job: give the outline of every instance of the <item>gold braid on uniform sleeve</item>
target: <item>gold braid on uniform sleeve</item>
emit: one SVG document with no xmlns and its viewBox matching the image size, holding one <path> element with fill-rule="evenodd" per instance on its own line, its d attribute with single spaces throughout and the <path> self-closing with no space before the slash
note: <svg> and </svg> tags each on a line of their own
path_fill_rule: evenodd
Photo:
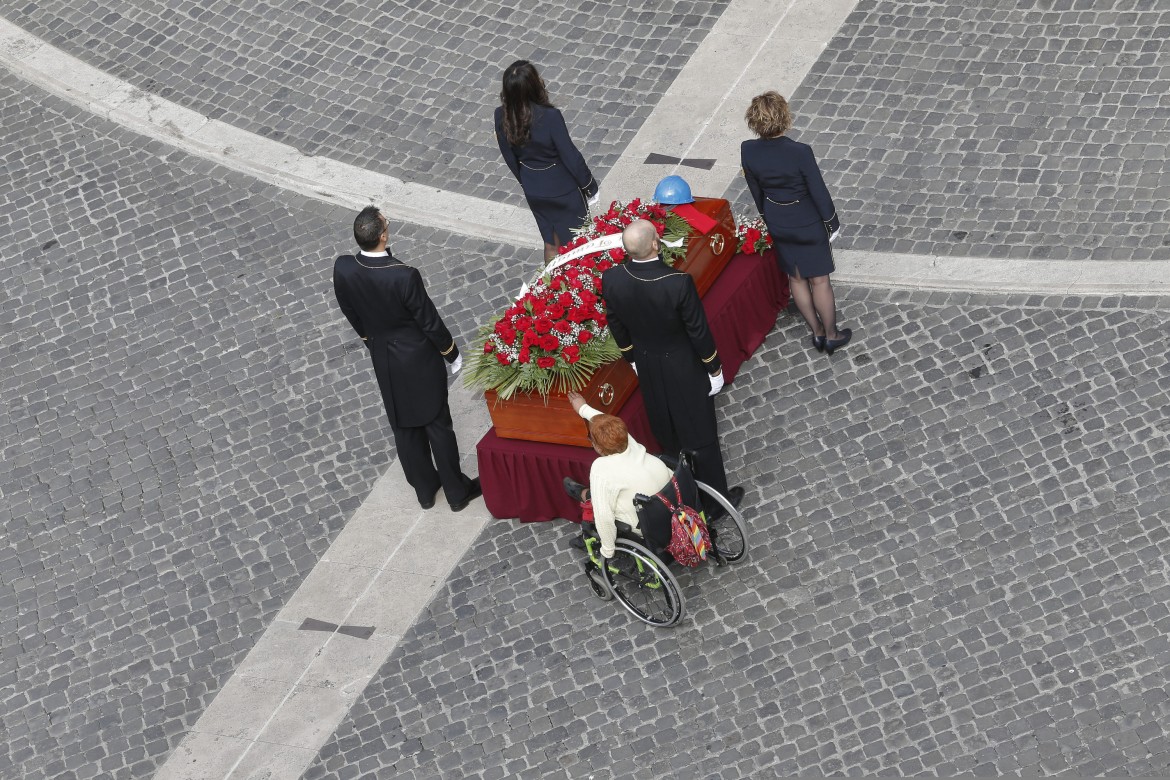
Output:
<svg viewBox="0 0 1170 780">
<path fill-rule="evenodd" d="M 632 343 L 631 345 L 625 346 L 624 347 L 619 345 L 619 348 L 622 353 L 630 351 L 633 347 Z"/>
<path fill-rule="evenodd" d="M 441 352 L 441 355 L 445 357 L 451 353 L 455 348 L 455 344 L 454 339 L 449 348 Z"/>
<path fill-rule="evenodd" d="M 706 364 L 713 362 L 717 357 L 717 351 L 712 353 L 712 355 L 706 358 L 702 359 L 702 362 Z"/>
</svg>

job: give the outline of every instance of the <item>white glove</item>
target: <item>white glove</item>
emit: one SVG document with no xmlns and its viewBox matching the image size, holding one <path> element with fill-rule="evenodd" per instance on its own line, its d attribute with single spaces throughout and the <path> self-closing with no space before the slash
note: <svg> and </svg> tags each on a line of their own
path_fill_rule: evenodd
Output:
<svg viewBox="0 0 1170 780">
<path fill-rule="evenodd" d="M 637 377 L 638 373 L 636 366 L 636 363 L 632 362 L 631 361 L 630 365 L 631 368 Z"/>
<path fill-rule="evenodd" d="M 460 353 L 453 362 L 449 364 L 450 372 L 452 376 L 456 375 L 461 369 L 463 364 L 463 359 Z"/>
<path fill-rule="evenodd" d="M 600 192 L 594 194 L 594 196 L 587 201 L 587 205 L 590 207 L 597 205 L 600 201 Z"/>
<path fill-rule="evenodd" d="M 829 239 L 830 244 L 836 241 L 841 233 L 840 227 L 838 230 L 830 234 Z"/>
<path fill-rule="evenodd" d="M 725 383 L 721 370 L 717 375 L 709 375 L 711 387 L 710 396 L 714 396 L 721 390 Z"/>
</svg>

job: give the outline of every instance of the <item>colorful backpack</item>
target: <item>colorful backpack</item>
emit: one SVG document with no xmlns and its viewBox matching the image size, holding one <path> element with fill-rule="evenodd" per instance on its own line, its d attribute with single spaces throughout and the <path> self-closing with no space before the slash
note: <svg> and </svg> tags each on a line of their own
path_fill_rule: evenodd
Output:
<svg viewBox="0 0 1170 780">
<path fill-rule="evenodd" d="M 695 567 L 705 560 L 713 547 L 706 524 L 699 512 L 692 508 L 683 504 L 680 489 L 676 477 L 672 475 L 671 480 L 677 502 L 674 506 L 660 493 L 656 495 L 663 503 L 671 514 L 671 540 L 666 549 L 677 562 L 689 567 Z"/>
</svg>

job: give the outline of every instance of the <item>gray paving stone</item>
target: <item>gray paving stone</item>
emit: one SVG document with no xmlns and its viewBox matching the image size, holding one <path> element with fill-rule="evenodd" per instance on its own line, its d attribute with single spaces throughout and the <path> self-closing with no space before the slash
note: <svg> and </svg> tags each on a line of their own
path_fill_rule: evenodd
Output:
<svg viewBox="0 0 1170 780">
<path fill-rule="evenodd" d="M 566 526 L 495 523 L 485 531 L 304 775 L 307 779 L 343 777 L 358 757 L 376 773 L 414 778 L 441 775 L 451 754 L 460 756 L 463 776 L 575 776 L 620 777 L 653 766 L 669 778 L 786 776 L 798 774 L 1011 774 L 1021 771 L 1130 774 L 1168 765 L 1163 719 L 1170 693 L 1162 593 L 1170 592 L 1170 496 L 1159 439 L 1170 379 L 1170 361 L 1159 349 L 1117 355 L 1118 338 L 1157 339 L 1167 309 L 1062 308 L 1043 297 L 838 290 L 843 320 L 857 328 L 856 341 L 829 360 L 808 351 L 795 316 L 788 313 L 719 403 L 725 453 L 736 481 L 745 483 L 754 545 L 749 561 L 730 569 L 682 574 L 690 618 L 671 632 L 645 629 L 587 593 Z M 474 736 L 473 721 L 498 726 L 499 741 Z M 1116 411 L 1119 424 L 1098 425 Z"/>
<path fill-rule="evenodd" d="M 5 543 L 0 554 L 0 734 L 0 777 L 150 777 L 179 742 L 395 456 L 366 357 L 332 301 L 332 257 L 349 246 L 351 215 L 267 188 L 91 118 L 0 73 L 0 161 L 10 185 L 0 192 L 4 263 L 0 283 L 0 509 Z M 397 254 L 419 266 L 439 307 L 463 345 L 536 259 L 531 253 L 415 227 L 394 226 Z"/>
<path fill-rule="evenodd" d="M 594 173 L 604 177 L 727 4 L 727 0 L 654 0 L 633 4 L 613 0 L 464 3 L 413 0 L 409 2 L 269 0 L 258 4 L 133 0 L 102 8 L 72 0 L 40 0 L 4 9 L 5 18 L 85 61 L 152 93 L 312 155 L 323 155 L 395 176 L 478 197 L 522 203 L 519 188 L 501 160 L 491 122 L 504 66 L 523 57 L 537 63 Z"/>
<path fill-rule="evenodd" d="M 1170 8 L 1152 0 L 1054 0 L 1009 4 L 988 0 L 923 4 L 912 0 L 861 0 L 793 96 L 794 137 L 813 145 L 845 226 L 839 247 L 911 254 L 1058 260 L 1168 260 L 1170 247 L 1165 228 L 1170 210 L 1170 113 L 1166 99 L 1170 57 L 1163 32 L 1170 26 Z M 755 209 L 740 178 L 727 195 L 743 210 Z"/>
</svg>

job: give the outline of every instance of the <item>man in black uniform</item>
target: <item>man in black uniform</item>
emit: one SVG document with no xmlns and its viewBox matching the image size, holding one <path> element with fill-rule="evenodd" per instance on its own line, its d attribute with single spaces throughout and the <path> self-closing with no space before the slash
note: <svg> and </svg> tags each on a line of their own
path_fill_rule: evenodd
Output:
<svg viewBox="0 0 1170 780">
<path fill-rule="evenodd" d="M 729 490 L 718 440 L 713 396 L 723 387 L 721 363 L 692 277 L 668 266 L 660 259 L 658 235 L 653 223 L 638 219 L 623 231 L 623 246 L 631 259 L 606 271 L 602 279 L 602 292 L 612 337 L 639 376 L 651 430 L 665 452 L 673 455 L 683 449 L 695 452 L 695 476 L 730 499 L 737 506 L 743 497 L 743 487 L 736 487 Z M 715 504 L 705 509 L 723 512 Z"/>
<path fill-rule="evenodd" d="M 460 471 L 458 447 L 448 403 L 446 364 L 454 375 L 461 368 L 462 359 L 452 337 L 428 295 L 418 270 L 397 260 L 386 249 L 389 223 L 373 205 L 360 212 L 354 223 L 354 235 L 361 253 L 337 258 L 333 280 L 339 307 L 370 350 L 374 369 L 406 479 L 415 490 L 421 507 L 430 509 L 441 486 L 453 511 L 460 511 L 481 494 L 479 479 L 470 479 Z"/>
</svg>

